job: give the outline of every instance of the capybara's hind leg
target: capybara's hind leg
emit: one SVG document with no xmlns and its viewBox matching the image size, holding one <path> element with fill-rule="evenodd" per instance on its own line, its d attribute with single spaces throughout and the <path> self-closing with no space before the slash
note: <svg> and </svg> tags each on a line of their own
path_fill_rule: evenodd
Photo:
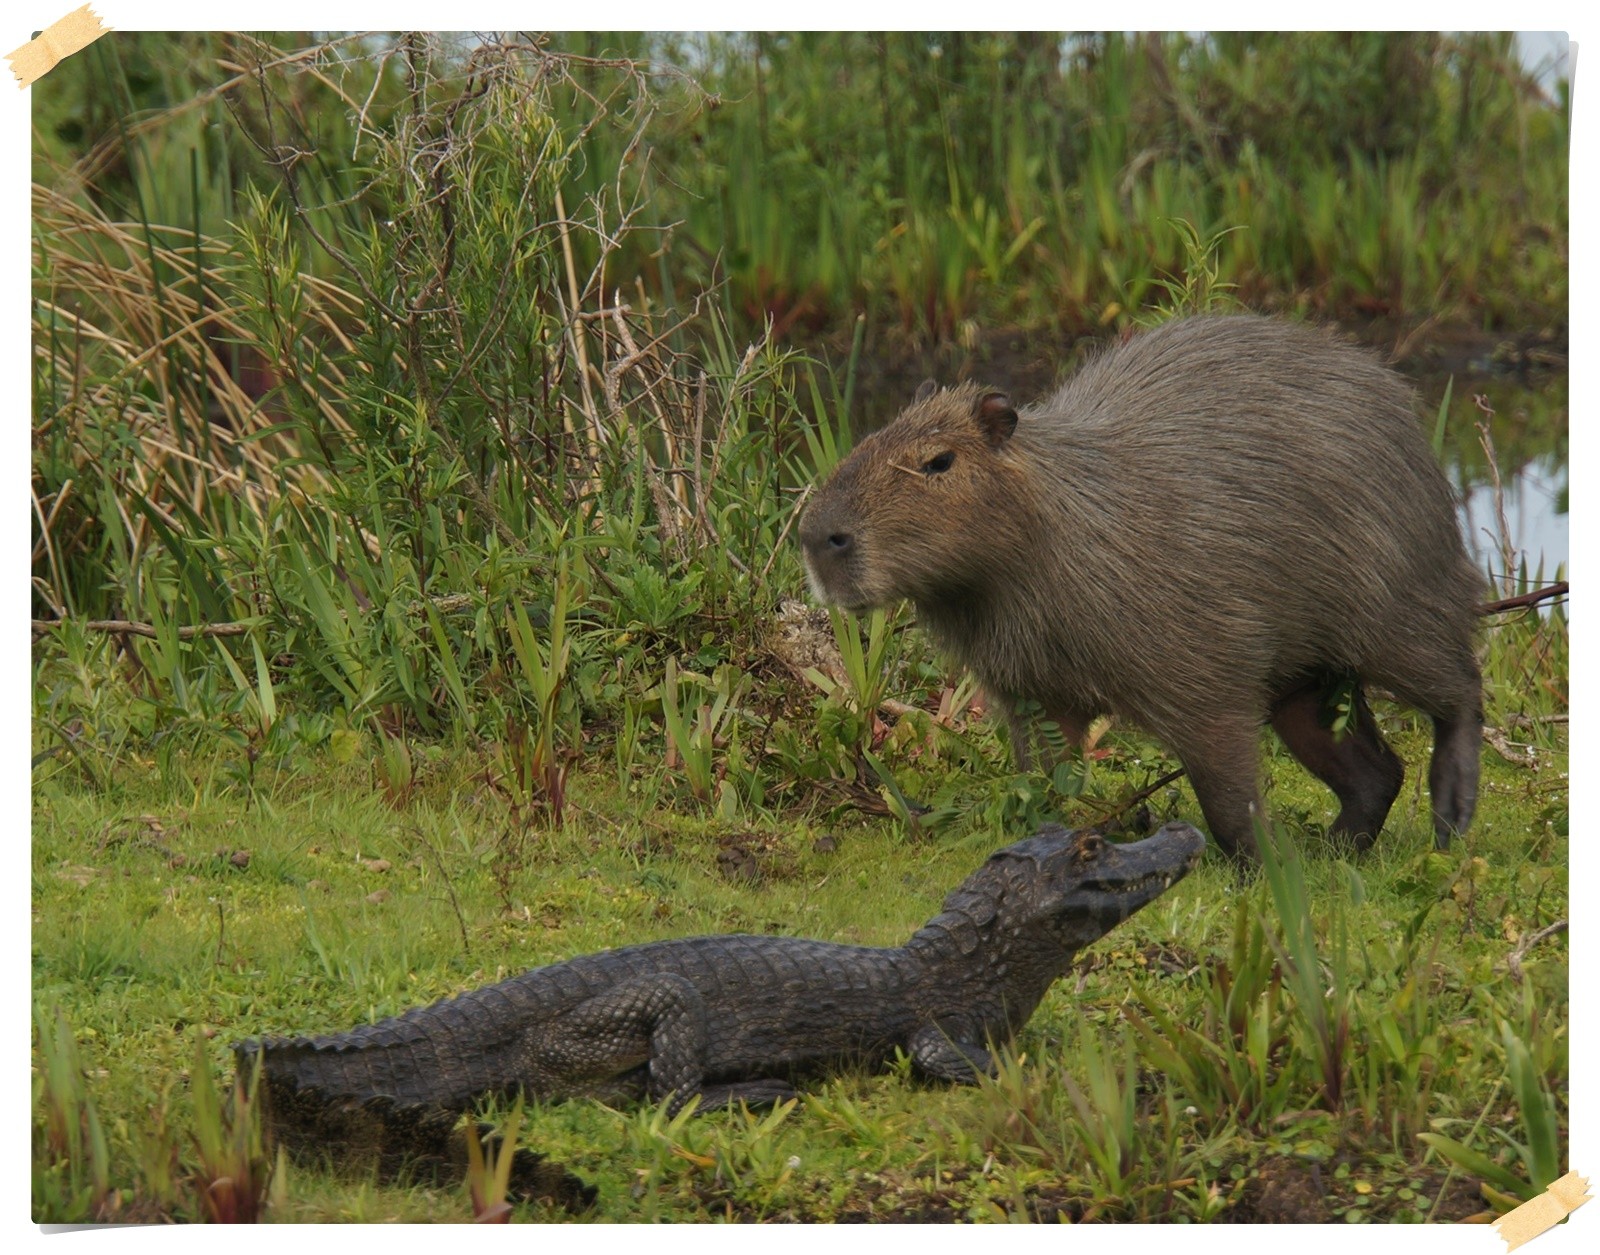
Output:
<svg viewBox="0 0 1600 1255">
<path fill-rule="evenodd" d="M 1434 717 L 1435 738 L 1429 780 L 1432 799 L 1435 842 L 1438 849 L 1446 849 L 1452 836 L 1466 831 L 1474 813 L 1479 775 L 1483 723 L 1481 713 L 1475 710 L 1469 714 L 1454 718 Z"/>
<path fill-rule="evenodd" d="M 1466 832 L 1475 808 L 1482 742 L 1482 680 L 1469 640 L 1464 638 L 1453 648 L 1429 648 L 1425 637 L 1415 634 L 1406 638 L 1412 649 L 1387 661 L 1387 665 L 1368 678 L 1391 687 L 1400 699 L 1433 717 L 1435 745 L 1429 774 L 1436 848 L 1446 848 L 1452 836 Z"/>
<path fill-rule="evenodd" d="M 1383 739 L 1359 685 L 1352 690 L 1352 716 L 1341 733 L 1334 733 L 1327 704 L 1334 685 L 1313 683 L 1296 690 L 1274 703 L 1270 722 L 1294 757 L 1335 793 L 1341 808 L 1328 834 L 1360 851 L 1371 848 L 1403 783 L 1404 766 Z"/>
</svg>

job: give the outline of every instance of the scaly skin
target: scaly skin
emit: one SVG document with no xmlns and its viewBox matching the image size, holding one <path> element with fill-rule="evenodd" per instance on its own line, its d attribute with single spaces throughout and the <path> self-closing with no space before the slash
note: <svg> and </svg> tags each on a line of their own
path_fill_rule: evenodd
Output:
<svg viewBox="0 0 1600 1255">
<path fill-rule="evenodd" d="M 575 958 L 333 1037 L 251 1040 L 234 1046 L 241 1071 L 248 1072 L 259 1058 L 273 1127 L 293 1142 L 321 1144 L 357 1139 L 363 1125 L 384 1156 L 409 1151 L 433 1156 L 458 1115 L 484 1096 L 521 1092 L 544 1100 L 579 1095 L 670 1097 L 674 1112 L 698 1096 L 702 1110 L 737 1102 L 768 1103 L 790 1096 L 796 1078 L 849 1063 L 881 1064 L 903 1050 L 923 1076 L 966 1084 L 994 1070 L 991 1047 L 1019 1030 L 1073 957 L 1187 873 L 1203 853 L 1204 837 L 1188 824 L 1171 824 L 1143 842 L 1121 845 L 1053 825 L 995 854 L 946 899 L 943 911 L 899 948 L 874 948 L 783 937 L 723 935 L 651 943 Z"/>
</svg>

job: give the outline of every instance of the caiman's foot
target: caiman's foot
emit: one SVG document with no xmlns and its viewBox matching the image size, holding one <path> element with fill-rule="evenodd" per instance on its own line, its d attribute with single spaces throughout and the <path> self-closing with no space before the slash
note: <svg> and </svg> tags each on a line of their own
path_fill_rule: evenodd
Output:
<svg viewBox="0 0 1600 1255">
<path fill-rule="evenodd" d="M 705 1086 L 699 1092 L 700 1101 L 697 1110 L 701 1112 L 729 1107 L 739 1103 L 754 1109 L 770 1107 L 797 1097 L 799 1093 L 786 1082 L 776 1078 Z M 674 1103 L 675 1110 L 684 1104 Z"/>
<path fill-rule="evenodd" d="M 962 1040 L 949 1034 L 937 1025 L 927 1025 L 912 1035 L 909 1053 L 918 1071 L 926 1077 L 963 1084 L 975 1084 L 980 1076 L 995 1076 L 996 1068 L 992 1055 L 986 1047 L 973 1041 Z"/>
</svg>

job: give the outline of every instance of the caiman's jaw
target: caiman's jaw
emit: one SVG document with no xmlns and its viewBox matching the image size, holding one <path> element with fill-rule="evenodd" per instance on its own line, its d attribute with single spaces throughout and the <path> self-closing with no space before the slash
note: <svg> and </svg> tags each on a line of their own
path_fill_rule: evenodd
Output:
<svg viewBox="0 0 1600 1255">
<path fill-rule="evenodd" d="M 1205 837 L 1191 825 L 1172 822 L 1144 841 L 1118 845 L 1089 832 L 1072 835 L 1059 828 L 1047 829 L 1020 846 L 1040 845 L 1042 881 L 1038 902 L 1029 906 L 1023 928 L 1043 928 L 1057 935 L 1064 946 L 1081 947 L 1092 943 L 1183 878 L 1197 864 L 1205 848 Z M 1011 847 L 1017 854 L 1026 852 L 1023 847 Z"/>
</svg>

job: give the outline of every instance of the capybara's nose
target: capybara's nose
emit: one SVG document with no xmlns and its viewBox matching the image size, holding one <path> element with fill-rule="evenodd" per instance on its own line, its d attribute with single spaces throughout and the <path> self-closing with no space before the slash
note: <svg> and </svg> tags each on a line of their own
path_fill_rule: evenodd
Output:
<svg viewBox="0 0 1600 1255">
<path fill-rule="evenodd" d="M 801 545 L 807 556 L 812 562 L 839 562 L 850 556 L 855 549 L 855 537 L 835 511 L 827 508 L 820 510 L 812 508 L 801 521 L 800 532 Z"/>
<path fill-rule="evenodd" d="M 801 540 L 805 557 L 814 570 L 834 569 L 848 561 L 855 549 L 855 537 L 850 532 L 823 527 L 810 534 L 803 534 Z"/>
</svg>

